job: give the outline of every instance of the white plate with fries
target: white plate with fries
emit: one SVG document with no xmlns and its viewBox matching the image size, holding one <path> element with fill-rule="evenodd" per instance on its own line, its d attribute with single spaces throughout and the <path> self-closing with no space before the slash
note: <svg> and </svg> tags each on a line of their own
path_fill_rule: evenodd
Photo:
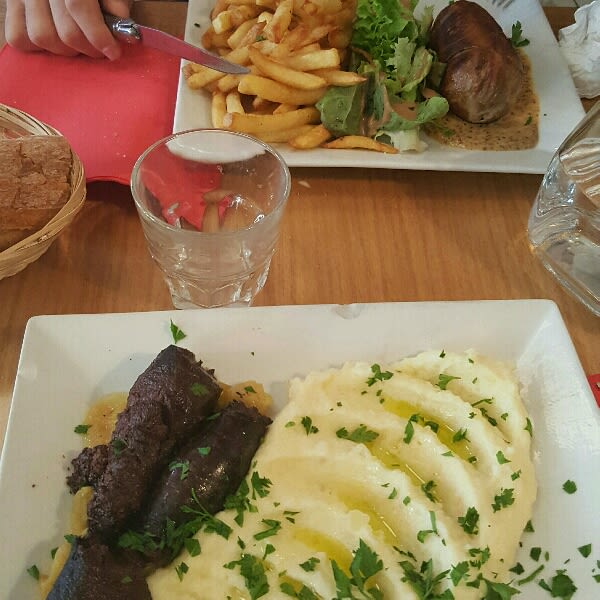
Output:
<svg viewBox="0 0 600 600">
<path fill-rule="evenodd" d="M 484 151 L 459 149 L 441 144 L 421 133 L 421 137 L 428 147 L 422 152 L 402 152 L 395 154 L 359 149 L 331 149 L 319 147 L 306 150 L 298 150 L 285 143 L 276 143 L 277 134 L 270 140 L 291 167 L 355 167 L 450 171 L 501 172 L 543 174 L 555 150 L 585 113 L 573 83 L 568 67 L 538 0 L 514 0 L 505 10 L 492 5 L 491 0 L 477 0 L 492 15 L 510 38 L 512 25 L 520 21 L 524 35 L 531 43 L 523 49 L 530 60 L 535 90 L 539 100 L 539 137 L 537 145 L 533 149 L 516 151 Z M 203 89 L 190 89 L 182 70 L 175 109 L 174 132 L 195 128 L 213 127 L 213 105 L 211 93 Z M 202 36 L 211 23 L 210 14 L 215 2 L 189 0 L 185 38 L 188 42 L 200 45 Z M 231 4 L 259 3 L 263 9 L 274 11 L 269 6 L 279 4 L 279 0 L 217 0 L 224 10 Z M 285 115 L 283 111 L 274 128 L 286 129 L 302 122 L 302 111 L 292 111 L 296 116 Z M 420 6 L 434 5 L 434 16 L 447 4 L 447 0 L 421 1 L 416 10 L 418 14 Z M 321 53 L 322 69 L 327 67 L 327 53 Z M 298 90 L 297 99 L 303 95 L 310 96 L 310 90 Z M 309 3 L 335 2 L 338 0 L 305 0 Z M 347 18 L 347 9 L 342 8 L 340 19 Z M 284 27 L 274 13 L 275 26 Z M 221 107 L 226 112 L 236 112 L 234 107 Z M 311 74 L 298 70 L 298 78 Z M 311 30 L 311 34 L 318 35 L 318 31 Z M 215 79 L 223 75 L 215 73 Z M 183 69 L 189 68 L 184 61 Z M 343 0 L 341 6 L 348 6 Z"/>
</svg>

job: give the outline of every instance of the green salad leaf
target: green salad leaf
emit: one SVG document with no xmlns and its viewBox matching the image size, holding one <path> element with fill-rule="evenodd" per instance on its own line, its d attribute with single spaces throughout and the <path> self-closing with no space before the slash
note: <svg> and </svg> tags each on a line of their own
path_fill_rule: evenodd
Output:
<svg viewBox="0 0 600 600">
<path fill-rule="evenodd" d="M 365 135 L 393 145 L 400 150 L 423 150 L 425 145 L 419 138 L 419 131 L 422 125 L 444 116 L 449 110 L 448 103 L 444 97 L 424 93 L 425 88 L 435 87 L 435 82 L 440 79 L 444 66 L 427 46 L 429 32 L 433 19 L 433 6 L 424 7 L 419 16 L 414 15 L 418 0 L 408 0 L 406 4 L 398 0 L 358 0 L 351 44 L 352 52 L 348 68 L 364 76 L 365 82 L 349 87 L 331 87 L 316 105 L 321 114 L 321 122 L 334 136 L 353 135 Z M 400 103 L 409 104 L 412 112 L 408 115 L 393 108 Z"/>
</svg>

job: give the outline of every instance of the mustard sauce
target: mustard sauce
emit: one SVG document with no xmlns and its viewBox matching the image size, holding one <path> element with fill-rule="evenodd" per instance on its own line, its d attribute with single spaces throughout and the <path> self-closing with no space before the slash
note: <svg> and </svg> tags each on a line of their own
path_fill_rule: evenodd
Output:
<svg viewBox="0 0 600 600">
<path fill-rule="evenodd" d="M 521 50 L 519 52 L 524 68 L 524 76 L 522 89 L 520 97 L 508 114 L 491 123 L 483 124 L 468 123 L 450 112 L 442 118 L 436 121 L 435 125 L 430 124 L 425 126 L 425 131 L 428 136 L 445 145 L 472 150 L 498 151 L 523 150 L 535 147 L 538 141 L 539 123 L 539 102 L 534 87 L 529 58 Z"/>
</svg>

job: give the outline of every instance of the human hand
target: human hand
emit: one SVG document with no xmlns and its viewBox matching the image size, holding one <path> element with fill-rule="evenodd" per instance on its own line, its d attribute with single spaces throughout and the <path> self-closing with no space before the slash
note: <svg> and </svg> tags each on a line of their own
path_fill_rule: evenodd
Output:
<svg viewBox="0 0 600 600">
<path fill-rule="evenodd" d="M 103 21 L 102 11 L 124 18 L 129 16 L 130 0 L 7 0 L 7 7 L 5 27 L 6 39 L 9 45 L 24 51 L 38 51 L 45 50 L 55 54 L 70 56 L 81 54 L 97 58 L 104 56 L 112 60 L 119 58 L 122 52 L 119 43 L 113 36 Z"/>
</svg>

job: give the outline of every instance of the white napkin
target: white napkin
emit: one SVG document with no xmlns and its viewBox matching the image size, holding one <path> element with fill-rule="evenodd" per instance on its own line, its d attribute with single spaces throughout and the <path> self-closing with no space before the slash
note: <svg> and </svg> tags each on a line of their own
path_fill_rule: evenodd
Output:
<svg viewBox="0 0 600 600">
<path fill-rule="evenodd" d="M 575 23 L 559 31 L 559 46 L 568 63 L 575 85 L 580 97 L 591 98 L 600 95 L 600 0 L 596 0 L 578 9 L 574 12 Z"/>
</svg>

